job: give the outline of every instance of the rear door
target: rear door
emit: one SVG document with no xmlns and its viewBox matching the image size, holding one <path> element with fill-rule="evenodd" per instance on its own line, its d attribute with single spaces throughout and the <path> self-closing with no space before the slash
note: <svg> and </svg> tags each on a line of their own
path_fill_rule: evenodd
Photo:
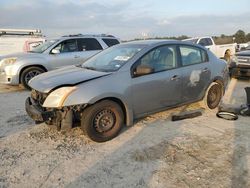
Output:
<svg viewBox="0 0 250 188">
<path fill-rule="evenodd" d="M 161 46 L 154 49 L 147 53 L 134 64 L 132 68 L 132 101 L 133 105 L 134 113 L 136 117 L 168 107 L 173 106 L 181 102 L 181 86 L 182 88 L 181 79 L 182 75 L 178 68 L 179 64 L 178 63 L 179 59 L 177 53 L 176 46 L 170 46 Z M 146 66 L 153 68 L 153 72 L 149 74 L 138 76 L 135 75 L 136 68 L 141 65 Z"/>
<path fill-rule="evenodd" d="M 211 80 L 211 65 L 209 62 L 208 56 L 205 50 L 202 49 L 197 47 L 186 45 L 180 45 L 179 48 L 181 57 L 182 69 L 181 67 L 182 73 L 182 94 L 183 92 L 182 101 L 185 102 L 194 101 L 198 100 L 202 98 Z"/>
</svg>

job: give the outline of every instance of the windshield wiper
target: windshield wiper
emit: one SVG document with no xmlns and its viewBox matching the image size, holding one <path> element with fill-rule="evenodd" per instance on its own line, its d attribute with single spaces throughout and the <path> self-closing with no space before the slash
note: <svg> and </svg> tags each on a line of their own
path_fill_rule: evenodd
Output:
<svg viewBox="0 0 250 188">
<path fill-rule="evenodd" d="M 30 53 L 38 53 L 40 52 L 34 51 L 27 51 Z"/>
<path fill-rule="evenodd" d="M 98 68 L 100 69 L 98 69 L 94 67 L 86 67 L 88 66 L 84 67 L 86 66 L 81 67 L 89 70 L 92 70 L 100 72 L 114 72 L 112 70 L 102 69 Z"/>
<path fill-rule="evenodd" d="M 98 70 L 96 68 L 92 67 L 84 67 L 86 66 L 82 67 L 89 70 Z"/>
</svg>

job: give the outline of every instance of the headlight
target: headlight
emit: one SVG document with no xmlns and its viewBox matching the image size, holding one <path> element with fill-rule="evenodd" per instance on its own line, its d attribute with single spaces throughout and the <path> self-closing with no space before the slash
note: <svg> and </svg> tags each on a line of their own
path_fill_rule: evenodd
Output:
<svg viewBox="0 0 250 188">
<path fill-rule="evenodd" d="M 1 64 L 2 66 L 7 65 L 11 65 L 15 63 L 17 59 L 16 57 L 11 57 L 13 58 L 6 58 L 1 60 Z"/>
<path fill-rule="evenodd" d="M 57 89 L 51 93 L 49 95 L 46 99 L 43 104 L 43 107 L 52 108 L 57 108 L 62 107 L 63 104 L 66 99 L 71 93 L 77 89 L 77 87 L 63 87 L 58 89 Z"/>
</svg>

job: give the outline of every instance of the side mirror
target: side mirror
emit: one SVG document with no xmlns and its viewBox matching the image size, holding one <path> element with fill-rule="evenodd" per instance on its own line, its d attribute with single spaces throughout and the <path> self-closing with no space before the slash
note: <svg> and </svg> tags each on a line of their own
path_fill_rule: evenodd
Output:
<svg viewBox="0 0 250 188">
<path fill-rule="evenodd" d="M 137 76 L 140 76 L 152 73 L 154 72 L 154 69 L 152 67 L 145 65 L 141 65 L 137 66 L 137 67 L 134 73 L 136 77 Z"/>
<path fill-rule="evenodd" d="M 53 54 L 59 54 L 60 52 L 60 50 L 56 49 L 54 49 L 50 52 Z"/>
</svg>

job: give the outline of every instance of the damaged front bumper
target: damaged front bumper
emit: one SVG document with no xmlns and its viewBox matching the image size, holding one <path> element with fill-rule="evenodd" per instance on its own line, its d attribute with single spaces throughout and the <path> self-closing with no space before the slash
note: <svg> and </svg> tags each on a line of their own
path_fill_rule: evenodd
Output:
<svg viewBox="0 0 250 188">
<path fill-rule="evenodd" d="M 25 108 L 27 113 L 31 118 L 37 122 L 43 122 L 48 121 L 54 118 L 55 116 L 56 118 L 56 113 L 53 111 L 46 111 L 42 108 L 41 107 L 40 105 L 36 104 L 32 98 L 28 97 L 26 100 L 25 104 Z"/>
</svg>

